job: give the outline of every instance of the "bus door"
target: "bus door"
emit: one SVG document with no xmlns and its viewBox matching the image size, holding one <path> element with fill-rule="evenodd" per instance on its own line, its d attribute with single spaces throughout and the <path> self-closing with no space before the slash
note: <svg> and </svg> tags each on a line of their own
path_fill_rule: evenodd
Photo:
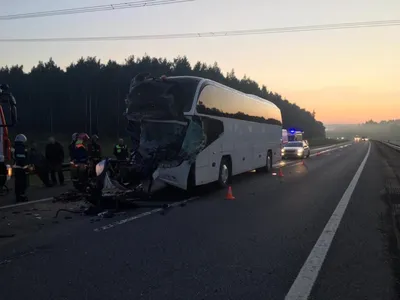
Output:
<svg viewBox="0 0 400 300">
<path fill-rule="evenodd" d="M 223 122 L 217 119 L 202 116 L 201 119 L 202 120 L 203 132 L 205 136 L 205 148 L 197 155 L 196 162 L 196 183 L 197 185 L 209 183 L 218 180 L 220 162 L 222 155 L 223 151 L 222 136 L 224 131 L 224 127 Z"/>
</svg>

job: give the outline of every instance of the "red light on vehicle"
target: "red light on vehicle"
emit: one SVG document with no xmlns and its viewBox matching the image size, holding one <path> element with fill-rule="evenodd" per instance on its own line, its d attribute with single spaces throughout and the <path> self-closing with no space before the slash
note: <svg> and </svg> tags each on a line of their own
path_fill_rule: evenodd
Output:
<svg viewBox="0 0 400 300">
<path fill-rule="evenodd" d="M 164 81 L 167 79 L 167 76 L 165 75 L 163 75 L 159 78 Z"/>
</svg>

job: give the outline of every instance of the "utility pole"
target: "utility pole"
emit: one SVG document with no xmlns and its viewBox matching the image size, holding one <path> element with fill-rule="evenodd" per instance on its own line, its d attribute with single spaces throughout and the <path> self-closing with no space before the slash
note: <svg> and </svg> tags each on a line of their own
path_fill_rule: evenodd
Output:
<svg viewBox="0 0 400 300">
<path fill-rule="evenodd" d="M 91 136 L 92 134 L 92 97 L 90 94 L 89 101 L 89 130 Z"/>
<path fill-rule="evenodd" d="M 85 97 L 85 132 L 87 132 L 87 127 L 88 111 L 88 99 L 86 94 Z"/>
<path fill-rule="evenodd" d="M 53 130 L 53 106 L 51 102 L 50 113 L 50 128 L 51 134 L 52 136 L 54 131 Z"/>
<path fill-rule="evenodd" d="M 98 125 L 99 117 L 99 100 L 97 95 L 96 98 L 96 126 L 95 130 L 97 135 L 99 132 L 99 123 Z"/>
<path fill-rule="evenodd" d="M 119 129 L 120 123 L 120 90 L 118 87 L 117 96 L 117 136 L 118 140 L 120 137 L 119 132 L 120 134 L 120 127 Z"/>
</svg>

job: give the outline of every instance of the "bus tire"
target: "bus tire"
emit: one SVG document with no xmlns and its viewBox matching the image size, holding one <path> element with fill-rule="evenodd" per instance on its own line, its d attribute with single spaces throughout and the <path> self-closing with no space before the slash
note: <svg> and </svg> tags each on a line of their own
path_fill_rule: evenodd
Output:
<svg viewBox="0 0 400 300">
<path fill-rule="evenodd" d="M 231 162 L 229 158 L 227 157 L 223 157 L 221 160 L 220 164 L 218 181 L 218 185 L 222 188 L 227 187 L 229 183 L 231 183 L 232 172 L 231 167 Z"/>
<path fill-rule="evenodd" d="M 265 164 L 265 166 L 258 169 L 257 168 L 257 172 L 259 172 L 268 173 L 272 167 L 272 153 L 273 152 L 269 151 L 268 150 Z"/>
</svg>

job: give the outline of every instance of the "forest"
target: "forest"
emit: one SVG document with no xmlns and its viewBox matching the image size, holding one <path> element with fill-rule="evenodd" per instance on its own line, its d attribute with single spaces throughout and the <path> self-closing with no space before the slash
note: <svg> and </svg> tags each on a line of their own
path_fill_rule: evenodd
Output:
<svg viewBox="0 0 400 300">
<path fill-rule="evenodd" d="M 216 62 L 212 66 L 198 61 L 193 67 L 185 56 L 176 58 L 171 61 L 164 58 L 155 58 L 146 55 L 138 58 L 130 56 L 122 65 L 113 60 L 103 63 L 95 57 L 82 58 L 72 63 L 64 70 L 55 63 L 51 58 L 46 62 L 40 62 L 26 73 L 22 65 L 0 67 L 0 83 L 8 84 L 17 101 L 19 123 L 11 132 L 21 132 L 37 136 L 55 134 L 68 136 L 74 132 L 84 132 L 98 134 L 102 137 L 114 138 L 125 135 L 126 124 L 123 114 L 125 110 L 125 99 L 131 79 L 138 73 L 148 72 L 157 77 L 163 75 L 169 76 L 188 75 L 208 78 L 243 92 L 257 95 L 274 103 L 281 109 L 284 128 L 296 127 L 302 129 L 308 139 L 325 137 L 325 128 L 323 124 L 315 119 L 315 113 L 307 111 L 290 102 L 277 93 L 268 90 L 265 85 L 260 85 L 246 76 L 241 79 L 237 78 L 233 69 L 224 75 Z"/>
</svg>

